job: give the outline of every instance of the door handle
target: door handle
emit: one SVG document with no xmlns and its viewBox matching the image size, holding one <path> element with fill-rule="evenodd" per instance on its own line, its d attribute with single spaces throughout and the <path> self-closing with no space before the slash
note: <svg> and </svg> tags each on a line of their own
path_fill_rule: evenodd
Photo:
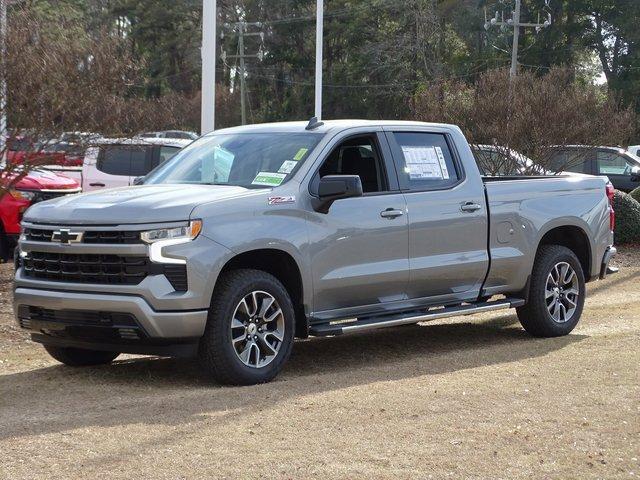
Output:
<svg viewBox="0 0 640 480">
<path fill-rule="evenodd" d="M 462 212 L 466 212 L 469 213 L 474 212 L 480 209 L 481 205 L 471 202 L 466 202 L 462 204 L 460 208 Z"/>
<path fill-rule="evenodd" d="M 402 210 L 390 208 L 387 208 L 387 209 L 379 213 L 382 218 L 385 218 L 392 219 L 403 215 L 404 213 Z"/>
<path fill-rule="evenodd" d="M 103 187 L 106 185 L 103 183 L 90 183 L 89 185 L 93 187 Z"/>
</svg>

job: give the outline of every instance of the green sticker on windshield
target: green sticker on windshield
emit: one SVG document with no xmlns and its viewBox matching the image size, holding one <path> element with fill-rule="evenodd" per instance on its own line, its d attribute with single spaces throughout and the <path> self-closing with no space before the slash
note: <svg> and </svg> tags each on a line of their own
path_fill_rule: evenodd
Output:
<svg viewBox="0 0 640 480">
<path fill-rule="evenodd" d="M 262 185 L 275 187 L 280 185 L 284 180 L 288 174 L 282 173 L 264 172 L 260 172 L 255 178 L 252 182 L 253 185 Z"/>
<path fill-rule="evenodd" d="M 293 160 L 300 161 L 305 155 L 308 151 L 308 149 L 306 148 L 300 148 L 296 154 L 293 158 Z"/>
</svg>

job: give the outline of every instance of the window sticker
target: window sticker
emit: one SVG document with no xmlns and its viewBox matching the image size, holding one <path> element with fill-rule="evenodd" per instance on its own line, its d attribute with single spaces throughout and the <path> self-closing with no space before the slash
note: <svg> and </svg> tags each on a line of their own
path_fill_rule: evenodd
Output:
<svg viewBox="0 0 640 480">
<path fill-rule="evenodd" d="M 443 176 L 444 179 L 450 179 L 449 175 L 445 160 L 441 147 L 437 146 L 436 145 L 435 149 L 440 166 Z"/>
<path fill-rule="evenodd" d="M 440 147 L 402 146 L 402 150 L 405 158 L 406 166 L 406 170 L 409 174 L 410 180 L 435 179 L 449 179 L 449 174 Z"/>
<path fill-rule="evenodd" d="M 291 173 L 298 163 L 297 161 L 292 160 L 288 160 L 283 162 L 278 171 L 279 173 L 283 173 L 287 174 Z"/>
<path fill-rule="evenodd" d="M 293 160 L 298 161 L 302 160 L 305 155 L 308 151 L 308 149 L 306 148 L 300 148 L 297 152 L 295 156 L 294 155 Z"/>
<path fill-rule="evenodd" d="M 279 186 L 283 182 L 287 175 L 288 174 L 283 173 L 263 172 L 259 172 L 258 174 L 252 182 L 252 185 L 257 185 L 272 186 L 272 187 Z"/>
</svg>

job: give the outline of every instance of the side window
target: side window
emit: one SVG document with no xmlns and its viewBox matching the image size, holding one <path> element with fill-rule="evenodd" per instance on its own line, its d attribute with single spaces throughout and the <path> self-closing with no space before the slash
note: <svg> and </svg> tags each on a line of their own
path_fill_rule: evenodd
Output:
<svg viewBox="0 0 640 480">
<path fill-rule="evenodd" d="M 417 191 L 441 188 L 445 188 L 458 182 L 461 177 L 456 168 L 451 151 L 448 145 L 445 135 L 433 133 L 409 132 L 394 132 L 393 136 L 397 145 L 395 156 L 400 162 L 398 169 L 401 187 L 406 190 Z"/>
<path fill-rule="evenodd" d="M 172 157 L 180 150 L 178 147 L 162 146 L 159 149 L 159 154 L 157 164 L 161 164 Z"/>
<path fill-rule="evenodd" d="M 142 146 L 128 145 L 110 145 L 101 148 L 97 163 L 97 169 L 109 175 L 126 176 L 140 176 L 148 173 L 147 158 L 147 148 Z"/>
<path fill-rule="evenodd" d="M 140 176 L 145 175 L 150 171 L 149 164 L 147 161 L 147 156 L 152 147 L 136 146 L 132 146 L 130 150 L 130 176 Z"/>
<path fill-rule="evenodd" d="M 114 146 L 106 146 L 100 149 L 100 151 L 97 162 L 97 169 L 102 172 L 110 175 L 129 176 L 130 166 L 130 148 L 125 146 L 112 145 Z"/>
<path fill-rule="evenodd" d="M 334 148 L 320 168 L 319 173 L 320 178 L 329 175 L 358 175 L 361 180 L 364 193 L 373 193 L 389 190 L 385 170 L 375 136 L 367 135 L 349 139 Z"/>
<path fill-rule="evenodd" d="M 588 150 L 583 151 L 559 150 L 552 154 L 549 159 L 549 169 L 553 172 L 560 172 L 589 173 L 589 165 L 588 158 L 589 154 Z"/>
<path fill-rule="evenodd" d="M 626 160 L 623 156 L 613 152 L 598 151 L 596 156 L 597 160 L 597 170 L 599 174 L 605 174 L 624 175 L 628 173 L 631 167 L 628 164 Z"/>
</svg>

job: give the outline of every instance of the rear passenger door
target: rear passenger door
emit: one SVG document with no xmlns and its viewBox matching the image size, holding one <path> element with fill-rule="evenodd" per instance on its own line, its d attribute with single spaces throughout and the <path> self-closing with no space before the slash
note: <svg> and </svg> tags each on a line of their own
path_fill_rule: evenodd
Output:
<svg viewBox="0 0 640 480">
<path fill-rule="evenodd" d="M 86 191 L 127 186 L 132 184 L 134 178 L 144 175 L 151 169 L 153 147 L 138 145 L 104 145 L 99 148 L 97 157 L 89 158 L 83 169 L 83 190 Z"/>
<path fill-rule="evenodd" d="M 400 187 L 404 193 L 407 205 L 409 225 L 409 259 L 410 269 L 408 294 L 411 299 L 423 299 L 426 304 L 459 300 L 474 299 L 479 293 L 488 268 L 487 236 L 488 232 L 488 217 L 483 183 L 476 169 L 471 177 L 465 173 L 452 139 L 446 130 L 436 131 L 414 130 L 393 130 L 386 133 L 396 165 Z M 474 162 L 472 155 L 468 160 Z"/>
</svg>

